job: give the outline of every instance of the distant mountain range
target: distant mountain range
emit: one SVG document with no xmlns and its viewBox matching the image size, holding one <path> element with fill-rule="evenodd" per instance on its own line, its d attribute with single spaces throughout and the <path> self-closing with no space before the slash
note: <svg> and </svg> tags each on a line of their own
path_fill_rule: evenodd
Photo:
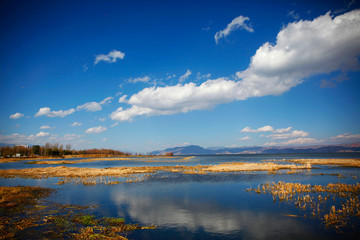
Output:
<svg viewBox="0 0 360 240">
<path fill-rule="evenodd" d="M 12 147 L 16 145 L 14 144 L 0 143 L 0 147 L 8 147 L 6 146 Z"/>
<path fill-rule="evenodd" d="M 260 147 L 256 146 L 252 147 L 225 148 L 205 148 L 195 145 L 191 145 L 187 146 L 170 148 L 164 150 L 154 151 L 150 153 L 153 155 L 160 155 L 171 152 L 175 155 L 205 155 L 228 154 L 260 154 L 283 153 L 323 153 L 346 152 L 360 152 L 360 143 L 351 143 L 353 144 L 330 145 L 303 146 L 301 147 Z"/>
</svg>

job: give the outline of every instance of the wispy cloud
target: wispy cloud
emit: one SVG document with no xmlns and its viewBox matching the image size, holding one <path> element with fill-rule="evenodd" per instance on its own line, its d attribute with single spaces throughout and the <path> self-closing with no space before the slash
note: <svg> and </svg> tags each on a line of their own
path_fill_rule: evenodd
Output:
<svg viewBox="0 0 360 240">
<path fill-rule="evenodd" d="M 88 102 L 84 104 L 77 107 L 76 110 L 79 111 L 84 110 L 90 112 L 92 112 L 101 111 L 102 109 L 101 105 L 97 102 Z"/>
<path fill-rule="evenodd" d="M 77 107 L 76 110 L 79 111 L 83 110 L 91 112 L 101 111 L 102 109 L 102 105 L 111 103 L 113 97 L 108 97 L 106 98 L 100 102 L 88 102 L 84 104 Z"/>
<path fill-rule="evenodd" d="M 51 127 L 48 125 L 44 125 L 39 128 L 41 129 L 53 129 L 56 127 Z"/>
<path fill-rule="evenodd" d="M 33 136 L 36 137 L 45 137 L 51 135 L 49 133 L 45 132 L 42 132 L 42 131 Z M 29 135 L 32 136 L 34 135 Z"/>
<path fill-rule="evenodd" d="M 290 146 L 301 145 L 305 145 L 318 144 L 323 142 L 323 140 L 318 140 L 314 138 L 295 138 L 297 139 L 292 139 L 287 141 L 279 142 L 275 142 L 265 143 L 264 146 Z"/>
<path fill-rule="evenodd" d="M 16 114 L 11 114 L 9 118 L 12 119 L 16 120 L 20 118 L 24 117 L 24 114 L 20 113 L 14 113 Z"/>
<path fill-rule="evenodd" d="M 350 79 L 348 77 L 346 72 L 344 72 L 332 78 L 328 79 L 322 79 L 320 87 L 323 88 L 331 88 L 336 87 L 337 84 Z"/>
<path fill-rule="evenodd" d="M 124 95 L 120 97 L 118 102 L 121 103 L 127 102 L 126 101 L 127 95 Z"/>
<path fill-rule="evenodd" d="M 252 139 L 248 136 L 246 136 L 237 140 L 242 141 L 247 141 Z"/>
<path fill-rule="evenodd" d="M 355 134 L 345 133 L 343 134 L 338 135 L 334 137 L 329 138 L 333 141 L 340 142 L 345 142 L 360 141 L 360 134 Z"/>
<path fill-rule="evenodd" d="M 186 81 L 185 80 L 189 78 L 189 76 L 193 73 L 188 69 L 186 72 L 186 73 L 179 77 L 179 81 L 182 82 Z"/>
<path fill-rule="evenodd" d="M 70 109 L 65 111 L 61 110 L 57 111 L 50 111 L 52 110 L 48 107 L 42 107 L 44 108 L 40 108 L 38 112 L 35 115 L 35 117 L 47 116 L 48 117 L 64 117 L 68 115 L 73 114 L 75 111 L 75 109 L 73 108 Z"/>
<path fill-rule="evenodd" d="M 82 123 L 80 122 L 74 122 L 74 123 L 70 125 L 73 127 L 77 127 L 82 126 Z"/>
<path fill-rule="evenodd" d="M 126 54 L 122 52 L 117 50 L 113 50 L 106 54 L 100 54 L 95 56 L 95 58 L 94 65 L 98 64 L 100 61 L 104 61 L 110 63 L 114 63 L 118 60 L 116 59 L 124 59 L 125 55 Z"/>
<path fill-rule="evenodd" d="M 120 122 L 115 122 L 115 123 L 110 126 L 113 127 L 114 127 L 118 125 L 119 123 Z"/>
<path fill-rule="evenodd" d="M 292 127 L 291 127 L 276 129 L 271 126 L 267 125 L 257 129 L 253 129 L 250 127 L 246 127 L 239 132 L 244 133 L 262 133 L 267 132 L 272 134 L 267 135 L 266 136 L 266 137 L 271 138 L 275 140 L 280 140 L 294 138 L 303 138 L 309 135 L 310 134 L 306 132 L 301 130 L 292 130 Z M 265 136 L 265 135 L 261 135 L 262 137 Z"/>
<path fill-rule="evenodd" d="M 266 136 L 276 140 L 279 139 L 299 138 L 301 137 L 302 138 L 307 136 L 310 134 L 307 132 L 305 132 L 301 130 L 293 130 L 293 131 L 285 133 L 277 133 Z"/>
<path fill-rule="evenodd" d="M 65 136 L 60 136 L 40 131 L 42 132 L 36 133 L 38 134 L 24 135 L 16 133 L 9 135 L 0 135 L 0 142 L 6 143 L 9 144 L 38 144 L 43 145 L 47 142 L 55 142 L 61 144 L 67 144 L 78 145 L 78 146 L 82 143 L 86 143 L 86 140 L 82 139 L 83 135 L 70 134 L 70 133 L 63 135 Z"/>
<path fill-rule="evenodd" d="M 216 44 L 218 44 L 218 41 L 222 38 L 227 36 L 232 32 L 239 29 L 244 29 L 249 32 L 253 32 L 254 31 L 253 28 L 246 23 L 244 22 L 251 20 L 247 17 L 245 17 L 240 15 L 231 21 L 232 22 L 228 24 L 226 28 L 216 33 L 214 37 L 215 39 Z"/>
<path fill-rule="evenodd" d="M 103 105 L 108 104 L 112 102 L 113 97 L 106 97 L 104 100 L 100 101 L 100 105 Z"/>
<path fill-rule="evenodd" d="M 82 66 L 83 72 L 85 72 L 89 69 L 88 68 L 87 64 L 85 64 Z"/>
<path fill-rule="evenodd" d="M 98 134 L 103 132 L 107 130 L 107 128 L 102 126 L 97 126 L 99 127 L 93 127 L 86 130 L 85 133 L 94 134 Z"/>
<path fill-rule="evenodd" d="M 143 82 L 147 82 L 151 79 L 150 78 L 149 76 L 143 76 L 145 77 L 132 78 L 128 79 L 128 82 L 132 83 Z"/>
<path fill-rule="evenodd" d="M 299 14 L 294 11 L 296 10 L 291 10 L 293 11 L 289 11 L 287 15 L 291 17 L 296 20 L 298 20 L 300 18 Z"/>
<path fill-rule="evenodd" d="M 339 9 L 334 11 L 334 14 L 344 13 L 345 12 L 349 9 L 350 9 L 350 7 L 357 1 L 355 0 L 351 0 L 345 8 Z"/>
<path fill-rule="evenodd" d="M 199 81 L 206 80 L 210 79 L 211 75 L 210 73 L 206 74 L 201 74 L 199 71 L 196 76 L 196 80 Z"/>
<path fill-rule="evenodd" d="M 338 16 L 334 18 L 328 13 L 311 21 L 300 21 L 292 23 L 285 27 L 278 33 L 276 44 L 266 43 L 258 49 L 252 58 L 249 66 L 245 71 L 237 72 L 238 79 L 232 80 L 221 78 L 206 81 L 198 85 L 192 82 L 181 85 L 160 87 L 149 87 L 131 96 L 127 102 L 131 106 L 127 109 L 119 108 L 110 115 L 113 120 L 124 121 L 131 121 L 138 116 L 168 115 L 198 110 L 210 109 L 217 105 L 239 100 L 243 100 L 253 97 L 260 97 L 270 95 L 279 95 L 302 83 L 304 78 L 321 73 L 325 74 L 340 70 L 344 72 L 360 69 L 360 64 L 358 58 L 360 50 L 360 10 L 356 10 Z M 343 46 L 338 48 L 333 46 Z"/>
<path fill-rule="evenodd" d="M 274 131 L 274 128 L 271 126 L 267 126 L 269 125 L 265 126 L 264 126 L 257 129 L 253 129 L 249 127 L 246 127 L 240 131 L 243 133 L 253 133 L 266 132 L 270 132 Z"/>
</svg>

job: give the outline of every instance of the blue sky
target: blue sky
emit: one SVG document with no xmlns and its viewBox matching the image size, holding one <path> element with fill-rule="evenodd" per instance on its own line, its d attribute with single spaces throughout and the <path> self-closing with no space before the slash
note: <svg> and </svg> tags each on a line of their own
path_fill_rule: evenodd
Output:
<svg viewBox="0 0 360 240">
<path fill-rule="evenodd" d="M 1 81 L 0 142 L 15 144 L 39 144 L 50 143 L 71 144 L 73 148 L 111 148 L 124 151 L 144 153 L 164 148 L 193 144 L 205 147 L 276 146 L 295 146 L 360 142 L 360 81 L 360 5 L 358 1 L 343 1 L 96 1 L 0 1 L 0 77 Z"/>
</svg>

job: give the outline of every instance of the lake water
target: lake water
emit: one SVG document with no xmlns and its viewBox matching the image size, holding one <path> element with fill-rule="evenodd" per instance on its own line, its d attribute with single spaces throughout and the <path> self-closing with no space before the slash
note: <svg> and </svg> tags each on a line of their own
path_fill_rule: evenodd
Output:
<svg viewBox="0 0 360 240">
<path fill-rule="evenodd" d="M 47 201 L 64 204 L 95 205 L 100 207 L 88 210 L 91 214 L 110 217 L 122 217 L 128 222 L 144 225 L 154 224 L 159 227 L 155 230 L 142 230 L 130 232 L 127 238 L 132 239 L 340 239 L 354 239 L 360 236 L 360 225 L 358 219 L 351 220 L 349 227 L 341 235 L 332 229 L 328 229 L 320 219 L 302 216 L 301 210 L 285 202 L 273 201 L 271 194 L 260 194 L 244 191 L 250 187 L 254 188 L 264 183 L 280 181 L 323 185 L 340 182 L 354 184 L 360 179 L 360 173 L 358 168 L 348 168 L 329 166 L 315 166 L 318 168 L 293 174 L 286 174 L 287 171 L 279 171 L 280 174 L 270 174 L 263 172 L 219 173 L 201 175 L 161 172 L 152 175 L 143 182 L 125 183 L 114 185 L 107 185 L 101 184 L 90 186 L 70 183 L 62 185 L 57 185 L 57 178 L 40 179 L 0 179 L 0 186 L 7 186 L 28 185 L 54 188 L 58 191 L 51 195 Z M 159 159 L 155 158 L 129 161 L 107 161 L 72 164 L 67 166 L 74 167 L 86 167 L 101 168 L 123 166 L 141 166 L 204 165 L 228 162 L 261 162 L 265 160 L 278 160 L 300 158 L 360 158 L 360 153 L 344 153 L 342 154 L 289 154 L 243 155 L 197 156 L 186 161 L 180 161 L 184 157 L 177 157 L 171 162 L 166 159 Z M 35 165 L 19 162 L 0 164 L 0 169 L 17 168 L 47 167 L 52 165 Z M 300 217 L 289 217 L 290 213 Z M 341 177 L 334 175 L 340 173 Z"/>
</svg>

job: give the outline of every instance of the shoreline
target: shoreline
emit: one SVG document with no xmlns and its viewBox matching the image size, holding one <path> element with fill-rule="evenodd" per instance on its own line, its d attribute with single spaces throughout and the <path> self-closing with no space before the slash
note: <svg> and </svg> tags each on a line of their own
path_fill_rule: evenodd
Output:
<svg viewBox="0 0 360 240">
<path fill-rule="evenodd" d="M 272 159 L 265 162 L 259 163 L 237 162 L 230 162 L 212 165 L 206 165 L 186 166 L 182 165 L 170 166 L 143 166 L 121 167 L 97 168 L 90 168 L 86 167 L 82 168 L 78 167 L 70 167 L 62 165 L 53 167 L 14 169 L 0 169 L 0 178 L 14 178 L 18 177 L 23 178 L 42 179 L 50 177 L 55 177 L 73 181 L 74 180 L 84 183 L 88 183 L 90 178 L 92 183 L 97 182 L 96 178 L 129 178 L 125 181 L 134 181 L 129 179 L 136 179 L 136 181 L 143 179 L 144 175 L 155 174 L 161 172 L 169 172 L 187 174 L 200 174 L 200 175 L 216 173 L 242 172 L 261 171 L 266 171 L 270 174 L 276 173 L 280 170 L 289 170 L 286 174 L 292 174 L 298 171 L 313 169 L 313 165 L 332 165 L 342 167 L 360 167 L 360 159 L 294 159 L 290 160 L 281 160 L 278 162 L 285 161 L 290 163 L 284 164 L 274 163 Z M 98 161 L 109 160 L 108 158 L 99 158 L 92 161 Z M 186 157 L 180 160 L 183 161 L 187 161 L 192 158 Z M 115 179 L 114 183 L 119 183 L 121 182 Z M 118 160 L 118 158 L 114 158 L 113 161 Z M 58 164 L 63 164 L 61 160 Z"/>
</svg>

